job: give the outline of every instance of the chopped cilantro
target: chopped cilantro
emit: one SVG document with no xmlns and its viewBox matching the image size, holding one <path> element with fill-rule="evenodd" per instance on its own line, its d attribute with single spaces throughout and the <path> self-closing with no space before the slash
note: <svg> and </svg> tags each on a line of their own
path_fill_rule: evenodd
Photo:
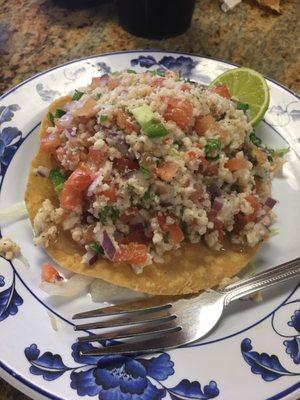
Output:
<svg viewBox="0 0 300 400">
<path fill-rule="evenodd" d="M 48 114 L 48 118 L 52 125 L 53 127 L 55 124 L 54 119 L 54 115 L 50 112 Z"/>
<path fill-rule="evenodd" d="M 57 108 L 54 116 L 56 118 L 61 118 L 65 113 L 66 115 L 66 111 L 63 110 L 58 108 L 58 110 Z"/>
<path fill-rule="evenodd" d="M 275 150 L 276 155 L 277 155 L 282 158 L 286 154 L 290 151 L 290 148 L 288 147 L 286 148 L 282 148 Z"/>
<path fill-rule="evenodd" d="M 108 120 L 108 116 L 106 115 L 102 115 L 101 114 L 100 119 L 101 124 L 102 122 L 106 122 Z"/>
<path fill-rule="evenodd" d="M 208 160 L 212 160 L 212 161 L 220 159 L 219 158 L 219 153 L 221 149 L 221 143 L 219 139 L 209 139 L 208 138 L 207 143 L 204 148 L 205 156 L 207 159 Z"/>
<path fill-rule="evenodd" d="M 77 101 L 82 97 L 84 93 L 75 89 L 75 91 L 72 98 L 73 101 Z"/>
<path fill-rule="evenodd" d="M 99 219 L 102 225 L 105 225 L 109 210 L 109 207 L 105 206 L 107 207 L 105 207 L 99 211 Z"/>
<path fill-rule="evenodd" d="M 146 168 L 142 166 L 141 165 L 140 170 L 143 174 L 148 175 L 150 174 L 150 171 Z"/>
<path fill-rule="evenodd" d="M 160 76 L 165 77 L 165 70 L 161 69 L 157 69 L 156 72 L 156 74 Z"/>
<path fill-rule="evenodd" d="M 52 169 L 49 174 L 49 178 L 51 182 L 52 182 L 55 187 L 59 185 L 60 185 L 65 182 L 65 178 L 62 173 L 58 170 Z"/>
<path fill-rule="evenodd" d="M 127 73 L 133 74 L 137 74 L 137 72 L 131 69 L 127 69 Z"/>
<path fill-rule="evenodd" d="M 242 110 L 245 111 L 249 109 L 249 104 L 240 102 L 237 103 L 237 108 L 238 110 Z"/>
<path fill-rule="evenodd" d="M 61 193 L 64 185 L 64 183 L 62 183 L 56 186 L 55 187 L 55 191 L 58 196 L 60 196 Z"/>
<path fill-rule="evenodd" d="M 119 218 L 120 213 L 118 209 L 116 209 L 113 207 L 112 206 L 110 213 L 110 214 L 113 224 L 117 223 L 116 222 Z"/>
<path fill-rule="evenodd" d="M 149 186 L 149 187 L 145 193 L 143 197 L 145 201 L 146 200 L 150 200 L 154 198 L 154 194 L 151 190 L 151 186 Z"/>
<path fill-rule="evenodd" d="M 88 246 L 90 250 L 94 251 L 95 252 L 100 254 L 104 254 L 104 251 L 102 247 L 96 243 L 90 243 Z"/>
<path fill-rule="evenodd" d="M 166 233 L 164 234 L 163 235 L 163 239 L 164 243 L 169 243 L 169 238 L 167 233 Z"/>
<path fill-rule="evenodd" d="M 261 147 L 262 145 L 262 140 L 258 137 L 256 136 L 254 132 L 253 131 L 250 135 L 250 139 L 253 144 L 258 147 Z"/>
</svg>

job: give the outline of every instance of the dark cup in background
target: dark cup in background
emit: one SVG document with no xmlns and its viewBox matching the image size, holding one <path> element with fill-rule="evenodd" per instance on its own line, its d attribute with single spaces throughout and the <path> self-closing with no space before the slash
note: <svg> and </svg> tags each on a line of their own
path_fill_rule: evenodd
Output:
<svg viewBox="0 0 300 400">
<path fill-rule="evenodd" d="M 117 0 L 118 5 L 119 21 L 122 27 L 129 32 L 135 35 L 151 39 L 161 39 L 181 34 L 185 32 L 190 25 L 195 5 L 195 0 Z"/>
</svg>

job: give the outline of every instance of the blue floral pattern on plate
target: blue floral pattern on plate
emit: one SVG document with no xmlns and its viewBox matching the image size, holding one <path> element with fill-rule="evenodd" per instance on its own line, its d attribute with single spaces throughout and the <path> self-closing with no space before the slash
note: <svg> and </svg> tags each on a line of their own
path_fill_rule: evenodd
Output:
<svg viewBox="0 0 300 400">
<path fill-rule="evenodd" d="M 272 381 L 285 376 L 295 376 L 300 375 L 300 372 L 293 372 L 286 369 L 276 355 L 269 355 L 265 353 L 259 353 L 253 350 L 252 344 L 250 338 L 244 338 L 241 344 L 241 349 L 242 355 L 247 364 L 251 367 L 251 373 L 258 374 L 266 381 Z M 273 313 L 271 320 L 271 324 L 274 332 L 283 337 L 290 337 L 290 340 L 285 340 L 283 343 L 286 348 L 286 353 L 289 354 L 295 364 L 300 364 L 300 311 L 298 308 L 291 317 L 291 318 L 287 323 L 287 325 L 297 331 L 297 333 L 289 336 L 281 334 L 274 326 L 274 319 L 276 312 Z M 293 302 L 284 304 L 286 305 L 298 302 L 294 300 Z"/>
<path fill-rule="evenodd" d="M 0 175 L 4 174 L 10 162 L 18 147 L 20 146 L 22 138 L 22 132 L 18 128 L 14 127 L 7 126 L 3 128 L 2 127 L 3 124 L 10 121 L 13 117 L 15 112 L 21 108 L 16 104 L 5 106 L 1 106 L 0 109 Z"/>
<path fill-rule="evenodd" d="M 98 396 L 100 400 L 159 400 L 165 398 L 168 393 L 172 400 L 187 399 L 206 400 L 215 398 L 220 394 L 216 382 L 212 381 L 202 389 L 200 383 L 196 381 L 192 382 L 186 379 L 181 380 L 175 387 L 168 387 L 161 383 L 174 373 L 174 364 L 166 352 L 150 358 L 145 358 L 141 356 L 131 357 L 126 355 L 120 356 L 85 356 L 79 352 L 95 347 L 88 343 L 74 343 L 72 347 L 72 356 L 75 362 L 81 366 L 70 367 L 66 366 L 60 355 L 46 352 L 41 355 L 36 344 L 32 344 L 25 349 L 25 355 L 30 364 L 30 372 L 35 375 L 41 375 L 45 381 L 50 381 L 60 378 L 65 372 L 70 372 L 71 388 L 75 390 L 79 396 Z"/>
<path fill-rule="evenodd" d="M 16 315 L 18 311 L 18 307 L 23 304 L 23 300 L 19 294 L 17 292 L 15 286 L 15 271 L 13 271 L 13 280 L 10 286 L 2 291 L 0 293 L 0 322 L 4 320 L 10 316 Z M 0 276 L 0 287 L 6 286 L 5 285 L 5 281 L 3 276 Z"/>
</svg>

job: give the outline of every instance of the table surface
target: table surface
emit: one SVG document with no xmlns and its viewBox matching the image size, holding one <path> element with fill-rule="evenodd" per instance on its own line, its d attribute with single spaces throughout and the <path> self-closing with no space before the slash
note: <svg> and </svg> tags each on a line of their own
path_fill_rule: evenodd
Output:
<svg viewBox="0 0 300 400">
<path fill-rule="evenodd" d="M 254 0 L 245 0 L 234 10 L 225 14 L 220 9 L 218 0 L 197 0 L 191 27 L 184 35 L 160 41 L 148 40 L 133 36 L 123 30 L 118 24 L 114 2 L 108 2 L 97 7 L 83 10 L 71 10 L 57 6 L 50 0 L 24 0 L 12 1 L 0 0 L 0 94 L 32 75 L 66 61 L 90 55 L 94 55 L 106 52 L 135 49 L 159 49 L 192 53 L 220 58 L 230 62 L 253 68 L 287 86 L 296 92 L 300 93 L 300 26 L 299 22 L 300 8 L 300 0 L 284 0 L 281 15 L 275 14 L 256 6 Z M 4 382 L 0 380 L 0 400 L 24 400 L 29 399 Z"/>
</svg>

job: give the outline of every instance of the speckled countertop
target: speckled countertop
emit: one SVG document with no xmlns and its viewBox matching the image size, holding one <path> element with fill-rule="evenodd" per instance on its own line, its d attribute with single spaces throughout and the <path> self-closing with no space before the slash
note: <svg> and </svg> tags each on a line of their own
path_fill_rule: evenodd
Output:
<svg viewBox="0 0 300 400">
<path fill-rule="evenodd" d="M 300 8 L 300 0 L 284 0 L 281 15 L 274 14 L 255 5 L 254 0 L 246 0 L 230 13 L 225 14 L 219 9 L 219 0 L 197 0 L 191 28 L 183 35 L 161 41 L 153 41 L 135 37 L 125 32 L 118 24 L 115 7 L 112 1 L 97 7 L 84 10 L 70 10 L 57 6 L 50 0 L 0 0 L 0 94 L 25 79 L 38 72 L 75 58 L 118 50 L 139 49 L 161 49 L 194 53 L 216 57 L 238 64 L 251 67 L 284 84 L 296 92 L 300 92 L 300 26 L 299 22 Z M 0 381 L 0 400 L 24 400 L 28 398 L 18 392 L 5 383 Z"/>
</svg>

